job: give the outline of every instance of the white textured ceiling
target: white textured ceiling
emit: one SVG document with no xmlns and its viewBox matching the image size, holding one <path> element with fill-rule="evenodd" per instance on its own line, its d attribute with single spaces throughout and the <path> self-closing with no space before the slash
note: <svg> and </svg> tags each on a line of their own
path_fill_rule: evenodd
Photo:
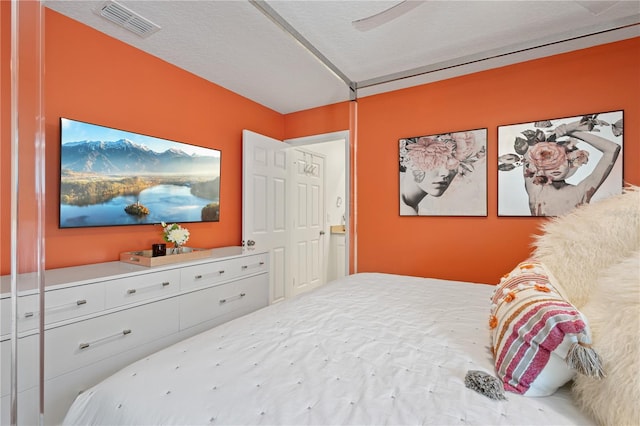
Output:
<svg viewBox="0 0 640 426">
<path fill-rule="evenodd" d="M 360 31 L 352 26 L 352 21 L 373 15 L 399 3 L 399 1 L 342 1 L 276 0 L 263 2 L 338 69 L 343 78 L 339 78 L 301 44 L 248 1 L 124 0 L 118 2 L 163 28 L 144 39 L 93 13 L 99 1 L 73 1 L 45 0 L 45 6 L 281 113 L 288 113 L 348 100 L 351 95 L 344 78 L 358 86 L 357 95 L 361 97 L 613 41 L 640 36 L 640 0 L 610 1 L 426 1 L 404 14 L 368 31 Z"/>
</svg>

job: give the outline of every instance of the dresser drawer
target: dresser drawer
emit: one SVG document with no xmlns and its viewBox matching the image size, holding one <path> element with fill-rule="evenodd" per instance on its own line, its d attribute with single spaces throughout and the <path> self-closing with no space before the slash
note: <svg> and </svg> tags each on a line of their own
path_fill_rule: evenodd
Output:
<svg viewBox="0 0 640 426">
<path fill-rule="evenodd" d="M 18 393 L 17 398 L 17 414 L 18 424 L 23 425 L 38 425 L 39 423 L 38 388 L 35 387 Z M 0 400 L 0 425 L 11 425 L 11 395 L 5 395 Z"/>
<path fill-rule="evenodd" d="M 18 332 L 23 332 L 28 330 L 37 328 L 38 326 L 37 314 L 38 310 L 38 295 L 30 295 L 28 296 L 22 296 L 18 297 L 18 307 L 17 324 Z M 1 305 L 0 308 L 1 310 L 0 335 L 8 335 L 11 331 L 11 314 L 12 316 L 11 301 L 10 297 L 0 301 Z"/>
<path fill-rule="evenodd" d="M 238 316 L 254 311 L 268 304 L 268 274 L 262 274 L 193 292 L 180 297 L 180 330 L 185 329 L 217 317 L 222 316 L 234 311 L 238 312 Z"/>
<path fill-rule="evenodd" d="M 104 307 L 104 287 L 100 284 L 92 284 L 56 290 L 45 291 L 45 325 L 101 311 Z M 18 297 L 18 331 L 22 332 L 38 328 L 39 317 L 40 313 L 38 294 Z M 2 335 L 10 331 L 10 299 L 2 299 Z"/>
<path fill-rule="evenodd" d="M 60 321 L 96 312 L 103 310 L 105 305 L 104 298 L 104 287 L 102 283 L 78 286 L 76 287 L 50 291 L 45 291 L 45 324 L 51 324 Z"/>
<path fill-rule="evenodd" d="M 269 268 L 268 261 L 268 255 L 265 253 L 248 256 L 245 256 L 241 258 L 235 259 L 238 261 L 236 265 L 234 265 L 234 274 L 237 270 L 237 275 L 246 275 L 258 273 L 267 272 Z"/>
<path fill-rule="evenodd" d="M 2 298 L 0 301 L 0 336 L 8 335 L 11 331 L 11 298 Z"/>
<path fill-rule="evenodd" d="M 106 302 L 105 304 L 107 309 L 154 298 L 168 296 L 179 292 L 180 271 L 176 269 L 164 271 L 103 282 L 105 286 Z"/>
<path fill-rule="evenodd" d="M 38 364 L 39 360 L 38 347 L 38 335 L 32 335 L 18 339 L 18 352 L 19 356 L 18 369 L 18 392 L 36 386 L 38 382 Z M 0 369 L 0 396 L 5 396 L 10 394 L 11 375 L 11 340 L 0 341 L 0 358 L 1 362 Z"/>
<path fill-rule="evenodd" d="M 188 267 L 181 270 L 181 290 L 186 291 L 202 288 L 221 282 L 246 275 L 268 271 L 268 264 L 266 261 L 266 254 L 246 256 L 217 262 Z"/>
<path fill-rule="evenodd" d="M 45 378 L 48 379 L 85 366 L 148 342 L 177 332 L 179 323 L 178 314 L 178 303 L 176 297 L 139 306 L 129 309 L 64 326 L 50 329 L 45 331 L 45 344 L 47 349 L 45 353 Z"/>
<path fill-rule="evenodd" d="M 220 261 L 218 262 L 210 263 L 188 267 L 181 269 L 180 287 L 182 291 L 187 291 L 210 286 L 227 280 L 230 275 L 229 267 L 230 265 L 230 261 Z"/>
</svg>

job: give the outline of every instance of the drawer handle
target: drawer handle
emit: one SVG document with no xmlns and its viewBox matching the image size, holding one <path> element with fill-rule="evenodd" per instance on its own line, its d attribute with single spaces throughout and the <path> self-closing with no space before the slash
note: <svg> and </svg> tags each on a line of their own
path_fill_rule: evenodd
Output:
<svg viewBox="0 0 640 426">
<path fill-rule="evenodd" d="M 227 302 L 239 299 L 246 296 L 246 293 L 241 293 L 238 295 L 234 296 L 224 299 L 220 299 L 218 303 L 223 304 Z"/>
<path fill-rule="evenodd" d="M 64 309 L 76 306 L 80 306 L 85 304 L 87 303 L 86 299 L 81 299 L 74 302 L 66 304 L 56 306 L 45 309 L 45 312 L 50 312 Z M 39 314 L 39 313 L 40 312 L 37 311 L 33 312 L 27 312 L 24 314 L 24 318 L 30 318 L 35 316 Z"/>
<path fill-rule="evenodd" d="M 142 290 L 151 289 L 157 287 L 157 284 L 156 284 L 148 286 L 139 288 L 139 289 L 134 288 L 130 289 L 128 289 L 126 293 L 129 295 L 131 295 L 137 293 L 138 290 Z M 170 282 L 165 282 L 167 281 L 163 282 L 162 281 L 161 285 L 163 288 L 169 286 L 170 284 Z"/>
<path fill-rule="evenodd" d="M 80 343 L 79 345 L 79 349 L 82 350 L 90 347 L 90 346 L 108 339 L 110 339 L 121 336 L 125 336 L 132 333 L 132 329 L 125 329 L 120 332 L 107 336 L 88 342 Z"/>
<path fill-rule="evenodd" d="M 263 261 L 259 261 L 261 262 L 251 265 L 242 265 L 241 269 L 244 270 L 251 268 L 255 268 L 263 266 L 266 263 Z"/>
<path fill-rule="evenodd" d="M 213 273 L 207 274 L 202 275 L 204 274 L 195 275 L 194 278 L 196 280 L 202 279 L 206 277 L 207 276 L 215 274 L 219 275 L 223 275 L 225 272 L 225 270 L 220 270 L 218 271 Z"/>
</svg>

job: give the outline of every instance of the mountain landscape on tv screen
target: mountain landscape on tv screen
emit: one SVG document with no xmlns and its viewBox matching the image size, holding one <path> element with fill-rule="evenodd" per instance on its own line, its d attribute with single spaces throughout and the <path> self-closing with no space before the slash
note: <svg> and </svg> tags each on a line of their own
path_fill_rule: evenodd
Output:
<svg viewBox="0 0 640 426">
<path fill-rule="evenodd" d="M 160 153 L 126 139 L 114 141 L 83 141 L 66 143 L 62 145 L 61 158 L 61 169 L 79 172 L 97 173 L 106 175 L 141 174 L 158 172 L 167 173 L 200 174 L 211 175 L 212 171 L 219 168 L 219 157 L 208 157 L 188 154 L 180 149 L 172 148 Z"/>
<path fill-rule="evenodd" d="M 208 155 L 188 154 L 177 146 L 160 152 L 127 139 L 112 141 L 81 141 L 64 143 L 61 147 L 61 178 L 60 183 L 61 227 L 92 226 L 171 222 L 219 221 L 220 158 L 218 151 L 210 150 L 218 155 Z"/>
</svg>

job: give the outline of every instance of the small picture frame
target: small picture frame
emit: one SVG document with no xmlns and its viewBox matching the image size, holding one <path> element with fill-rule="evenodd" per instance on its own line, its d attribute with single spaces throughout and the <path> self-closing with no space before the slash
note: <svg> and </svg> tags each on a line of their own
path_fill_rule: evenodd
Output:
<svg viewBox="0 0 640 426">
<path fill-rule="evenodd" d="M 620 110 L 500 126 L 498 128 L 498 216 L 559 216 L 569 212 L 579 205 L 591 203 L 621 193 L 623 186 L 623 111 Z"/>
<path fill-rule="evenodd" d="M 487 173 L 486 166 L 487 128 L 404 138 L 399 139 L 399 196 L 400 216 L 487 216 Z"/>
</svg>

